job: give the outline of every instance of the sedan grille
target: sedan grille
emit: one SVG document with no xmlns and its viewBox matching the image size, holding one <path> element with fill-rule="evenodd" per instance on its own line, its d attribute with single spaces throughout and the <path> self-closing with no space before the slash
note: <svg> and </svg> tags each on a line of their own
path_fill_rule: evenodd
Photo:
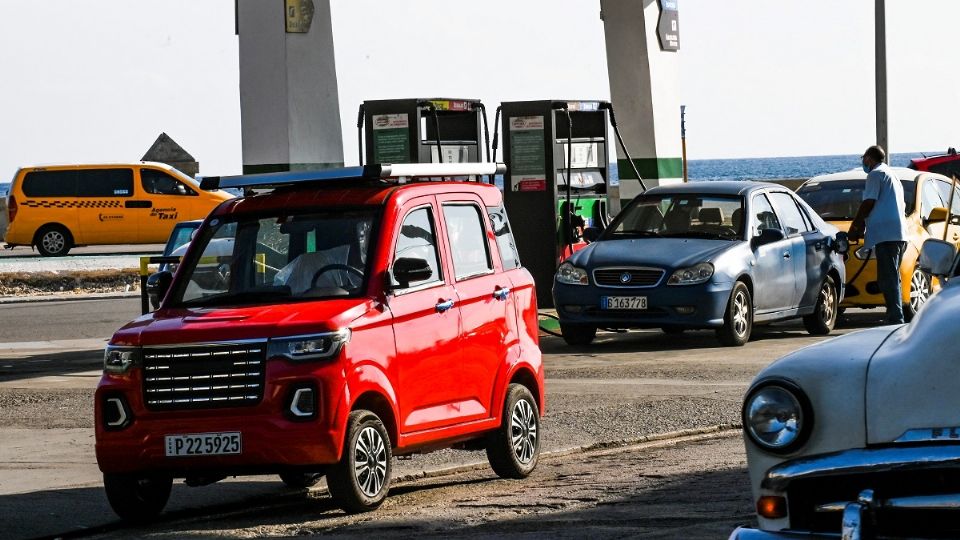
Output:
<svg viewBox="0 0 960 540">
<path fill-rule="evenodd" d="M 660 282 L 665 272 L 663 269 L 653 268 L 597 268 L 593 273 L 596 285 L 611 287 L 654 287 Z"/>
<path fill-rule="evenodd" d="M 173 347 L 145 348 L 143 352 L 143 391 L 145 403 L 148 409 L 158 411 L 245 406 L 255 405 L 262 399 L 265 375 L 266 342 L 255 343 L 187 344 Z"/>
</svg>

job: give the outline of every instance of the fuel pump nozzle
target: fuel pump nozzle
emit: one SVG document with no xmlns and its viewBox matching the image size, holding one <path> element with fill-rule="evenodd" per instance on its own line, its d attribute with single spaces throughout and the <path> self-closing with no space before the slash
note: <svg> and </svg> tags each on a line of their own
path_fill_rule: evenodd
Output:
<svg viewBox="0 0 960 540">
<path fill-rule="evenodd" d="M 598 107 L 609 111 L 610 122 L 618 142 L 626 157 L 644 193 L 647 189 L 637 168 L 624 143 L 618 127 L 613 106 L 611 102 L 601 101 Z"/>
</svg>

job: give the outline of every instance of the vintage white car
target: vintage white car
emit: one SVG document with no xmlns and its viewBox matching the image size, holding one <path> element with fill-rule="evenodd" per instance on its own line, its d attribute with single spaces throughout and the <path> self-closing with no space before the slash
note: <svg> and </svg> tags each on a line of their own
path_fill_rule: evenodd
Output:
<svg viewBox="0 0 960 540">
<path fill-rule="evenodd" d="M 955 278 L 929 301 L 910 324 L 878 327 L 856 332 L 796 351 L 768 366 L 757 376 L 746 395 L 743 408 L 744 440 L 760 529 L 737 528 L 730 539 L 831 538 L 960 538 L 960 331 L 960 278 Z M 955 247 L 947 243 L 929 239 L 922 248 L 921 267 L 942 279 L 957 274 Z"/>
</svg>

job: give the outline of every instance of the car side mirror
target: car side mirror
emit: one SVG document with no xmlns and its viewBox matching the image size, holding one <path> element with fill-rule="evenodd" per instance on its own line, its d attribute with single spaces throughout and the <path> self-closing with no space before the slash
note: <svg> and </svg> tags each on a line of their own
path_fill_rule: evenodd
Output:
<svg viewBox="0 0 960 540">
<path fill-rule="evenodd" d="M 601 235 L 603 230 L 598 227 L 586 227 L 583 231 L 583 237 L 588 243 L 592 243 L 596 241 Z"/>
<path fill-rule="evenodd" d="M 396 260 L 393 266 L 393 277 L 395 281 L 399 283 L 401 288 L 406 288 L 413 282 L 424 281 L 431 278 L 433 274 L 429 264 L 426 260 L 417 258 L 408 258 L 404 257 Z"/>
<path fill-rule="evenodd" d="M 934 207 L 931 211 L 927 219 L 927 223 L 946 222 L 949 216 L 949 209 L 942 207 Z"/>
<path fill-rule="evenodd" d="M 168 271 L 163 271 L 152 274 L 147 278 L 146 287 L 146 291 L 151 305 L 154 310 L 159 308 L 160 303 L 167 293 L 172 282 L 173 274 Z"/>
<path fill-rule="evenodd" d="M 954 245 L 948 242 L 936 239 L 929 239 L 924 242 L 921 250 L 918 265 L 921 270 L 929 274 L 939 277 L 951 276 L 955 262 L 956 254 L 956 249 Z"/>
<path fill-rule="evenodd" d="M 752 244 L 754 248 L 764 245 L 769 244 L 785 239 L 785 233 L 779 229 L 767 228 L 769 229 L 764 229 L 752 239 Z"/>
</svg>

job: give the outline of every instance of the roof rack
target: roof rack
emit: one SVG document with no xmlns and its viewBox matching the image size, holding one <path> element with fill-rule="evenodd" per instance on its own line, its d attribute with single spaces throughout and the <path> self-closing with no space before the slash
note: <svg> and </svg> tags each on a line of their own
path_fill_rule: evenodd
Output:
<svg viewBox="0 0 960 540">
<path fill-rule="evenodd" d="M 296 171 L 233 176 L 209 176 L 202 179 L 200 186 L 202 190 L 213 190 L 231 188 L 268 188 L 293 185 L 314 184 L 349 181 L 371 181 L 378 180 L 388 182 L 404 183 L 409 180 L 420 179 L 438 181 L 464 181 L 476 176 L 504 174 L 507 168 L 504 163 L 440 163 L 418 164 L 385 164 L 307 171 Z"/>
</svg>

